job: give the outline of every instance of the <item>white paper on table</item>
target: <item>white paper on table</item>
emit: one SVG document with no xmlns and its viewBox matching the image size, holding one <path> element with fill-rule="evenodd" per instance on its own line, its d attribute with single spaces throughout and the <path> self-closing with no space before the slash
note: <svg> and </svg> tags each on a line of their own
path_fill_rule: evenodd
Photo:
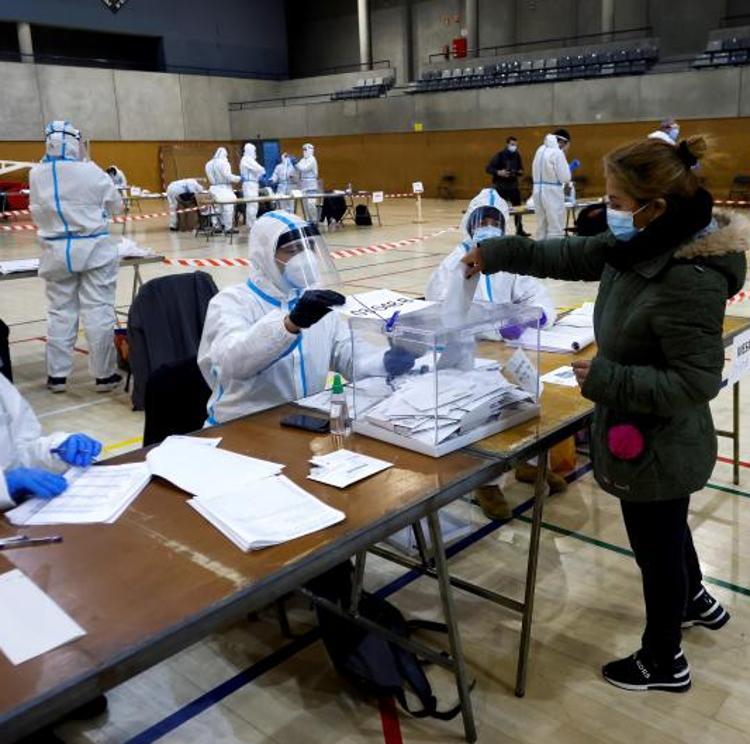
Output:
<svg viewBox="0 0 750 744">
<path fill-rule="evenodd" d="M 371 378 L 364 378 L 356 383 L 356 391 L 357 413 L 361 414 L 386 397 L 390 396 L 394 390 L 387 384 L 385 377 L 373 377 Z M 294 403 L 301 407 L 318 411 L 326 414 L 330 414 L 331 402 L 331 390 L 327 389 L 313 395 L 298 400 Z M 348 407 L 350 412 L 354 410 L 354 387 L 348 383 L 344 388 Z"/>
<path fill-rule="evenodd" d="M 153 249 L 141 246 L 131 239 L 123 237 L 118 244 L 118 256 L 121 258 L 130 258 L 145 257 L 155 255 Z"/>
<path fill-rule="evenodd" d="M 593 328 L 588 326 L 582 328 L 567 326 L 556 325 L 539 331 L 539 349 L 543 351 L 560 352 L 578 352 L 593 343 L 595 339 Z M 507 345 L 536 350 L 537 346 L 537 329 L 526 329 L 517 340 L 506 341 Z"/>
<path fill-rule="evenodd" d="M 333 309 L 348 317 L 358 317 L 384 319 L 388 320 L 397 311 L 402 315 L 417 311 L 434 304 L 430 301 L 420 300 L 386 289 L 347 296 L 345 305 Z"/>
<path fill-rule="evenodd" d="M 581 328 L 593 328 L 593 320 L 594 302 L 588 302 L 561 317 L 559 317 L 555 324 L 557 326 Z"/>
<path fill-rule="evenodd" d="M 36 271 L 39 267 L 39 258 L 29 258 L 27 259 L 20 259 L 0 261 L 0 274 L 4 275 L 29 271 Z"/>
<path fill-rule="evenodd" d="M 311 462 L 314 466 L 309 475 L 309 479 L 339 488 L 343 488 L 391 467 L 392 463 L 345 449 L 340 449 L 329 454 L 312 458 Z"/>
<path fill-rule="evenodd" d="M 283 543 L 325 528 L 344 520 L 346 514 L 327 505 L 283 476 L 276 476 L 255 483 L 250 486 L 235 487 L 217 495 L 191 499 L 188 503 L 239 547 L 246 551 Z"/>
<path fill-rule="evenodd" d="M 86 634 L 86 632 L 44 592 L 17 568 L 0 575 L 0 649 L 15 666 Z"/>
<path fill-rule="evenodd" d="M 737 382 L 750 371 L 750 329 L 739 334 L 734 337 L 731 349 L 732 364 L 728 376 L 729 385 Z"/>
<path fill-rule="evenodd" d="M 221 443 L 223 437 L 204 437 L 185 435 L 170 435 L 163 440 L 163 442 L 175 442 L 186 441 L 192 444 L 202 445 L 215 448 Z"/>
<path fill-rule="evenodd" d="M 577 383 L 573 369 L 571 366 L 562 366 L 547 373 L 539 378 L 542 382 L 569 387 L 577 387 Z"/>
<path fill-rule="evenodd" d="M 101 465 L 87 469 L 71 468 L 64 475 L 70 486 L 60 495 L 53 499 L 34 498 L 26 501 L 5 514 L 13 525 L 111 523 L 117 520 L 151 479 L 150 469 L 145 462 L 120 465 Z"/>
<path fill-rule="evenodd" d="M 148 453 L 146 458 L 152 474 L 163 478 L 179 488 L 199 497 L 206 497 L 219 494 L 233 487 L 244 486 L 277 474 L 283 469 L 283 465 L 242 455 L 237 453 L 192 442 L 189 438 L 181 439 L 169 438 Z"/>
</svg>

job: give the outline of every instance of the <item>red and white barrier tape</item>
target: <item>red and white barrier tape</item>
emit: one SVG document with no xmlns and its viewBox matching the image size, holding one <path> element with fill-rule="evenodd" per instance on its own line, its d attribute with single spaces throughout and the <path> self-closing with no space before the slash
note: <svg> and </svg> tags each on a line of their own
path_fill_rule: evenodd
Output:
<svg viewBox="0 0 750 744">
<path fill-rule="evenodd" d="M 393 193 L 391 194 L 383 194 L 383 198 L 413 198 L 417 196 L 416 194 L 412 193 Z"/>
<path fill-rule="evenodd" d="M 171 216 L 169 211 L 162 212 L 136 215 L 117 216 L 109 220 L 112 223 L 119 224 L 142 221 Z M 0 225 L 0 232 L 31 231 L 36 231 L 37 227 L 32 223 L 24 223 L 26 224 Z M 191 207 L 175 210 L 177 214 L 197 211 L 203 207 Z"/>
<path fill-rule="evenodd" d="M 715 200 L 713 205 L 717 206 L 740 207 L 750 207 L 750 201 L 746 200 Z"/>
<path fill-rule="evenodd" d="M 382 243 L 364 247 L 357 247 L 349 249 L 342 249 L 330 252 L 333 259 L 341 259 L 383 253 L 403 247 L 416 244 L 444 234 L 457 231 L 458 227 L 449 227 L 424 236 L 406 239 L 394 242 Z M 246 267 L 250 265 L 249 259 L 237 257 L 238 258 L 165 258 L 164 263 L 168 265 L 177 265 L 185 267 L 196 267 L 200 268 L 213 267 L 217 268 L 242 266 Z"/>
</svg>

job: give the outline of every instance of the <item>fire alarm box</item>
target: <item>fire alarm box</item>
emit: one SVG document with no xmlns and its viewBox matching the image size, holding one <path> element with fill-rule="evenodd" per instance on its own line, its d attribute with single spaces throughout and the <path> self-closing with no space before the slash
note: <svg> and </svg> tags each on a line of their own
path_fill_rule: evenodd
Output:
<svg viewBox="0 0 750 744">
<path fill-rule="evenodd" d="M 466 58 L 468 49 L 467 39 L 463 37 L 459 37 L 452 40 L 452 56 L 455 58 Z"/>
</svg>

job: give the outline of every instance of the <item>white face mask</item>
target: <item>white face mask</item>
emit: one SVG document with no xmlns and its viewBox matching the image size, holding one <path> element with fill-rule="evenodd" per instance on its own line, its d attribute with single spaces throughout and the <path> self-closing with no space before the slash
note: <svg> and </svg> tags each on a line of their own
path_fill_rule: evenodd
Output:
<svg viewBox="0 0 750 744">
<path fill-rule="evenodd" d="M 516 152 L 518 148 L 517 144 L 508 144 L 507 147 L 508 151 L 511 152 Z"/>
<path fill-rule="evenodd" d="M 311 261 L 309 257 L 305 252 L 301 252 L 291 258 L 284 266 L 282 271 L 282 275 L 285 281 L 290 285 L 292 289 L 299 290 L 313 288 L 319 286 L 321 281 L 320 269 L 318 265 L 315 261 Z"/>
</svg>

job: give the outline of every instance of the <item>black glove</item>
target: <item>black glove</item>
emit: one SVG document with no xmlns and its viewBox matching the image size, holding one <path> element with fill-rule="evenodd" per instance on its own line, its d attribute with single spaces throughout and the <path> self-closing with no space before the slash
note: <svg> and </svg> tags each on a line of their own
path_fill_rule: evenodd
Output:
<svg viewBox="0 0 750 744">
<path fill-rule="evenodd" d="M 329 290 L 308 290 L 302 295 L 289 315 L 290 322 L 300 328 L 308 328 L 318 322 L 331 311 L 332 307 L 345 304 L 346 298 L 337 292 Z"/>
</svg>

